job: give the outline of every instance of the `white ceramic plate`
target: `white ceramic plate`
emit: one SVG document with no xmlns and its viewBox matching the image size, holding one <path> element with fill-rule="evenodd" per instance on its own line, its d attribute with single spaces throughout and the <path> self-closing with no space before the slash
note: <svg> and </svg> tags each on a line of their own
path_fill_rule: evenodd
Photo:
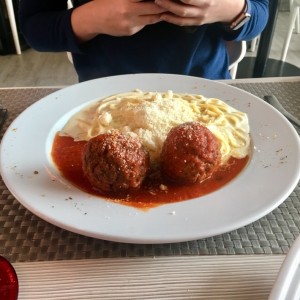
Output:
<svg viewBox="0 0 300 300">
<path fill-rule="evenodd" d="M 300 300 L 300 236 L 298 236 L 289 251 L 285 259 L 282 264 L 272 289 L 268 300 Z"/>
<path fill-rule="evenodd" d="M 276 110 L 262 100 L 241 90 L 221 83 L 188 76 L 160 74 L 137 74 L 103 78 L 78 84 L 58 91 L 37 102 L 24 111 L 9 127 L 3 138 L 1 148 L 1 172 L 5 183 L 14 196 L 30 211 L 41 218 L 62 228 L 84 235 L 113 241 L 137 243 L 163 243 L 193 240 L 221 234 L 249 224 L 270 212 L 285 200 L 294 189 L 299 179 L 300 167 L 300 145 L 297 133 L 287 120 Z M 198 93 L 208 97 L 220 98 L 236 108 L 247 113 L 249 117 L 253 147 L 250 162 L 240 175 L 220 190 L 199 198 L 173 204 L 163 205 L 145 212 L 131 207 L 109 202 L 103 199 L 85 193 L 73 186 L 63 178 L 53 164 L 50 154 L 54 135 L 74 113 L 91 101 L 117 93 L 130 91 L 136 88 L 146 91 L 158 91 L 163 92 L 169 89 L 180 93 Z"/>
</svg>

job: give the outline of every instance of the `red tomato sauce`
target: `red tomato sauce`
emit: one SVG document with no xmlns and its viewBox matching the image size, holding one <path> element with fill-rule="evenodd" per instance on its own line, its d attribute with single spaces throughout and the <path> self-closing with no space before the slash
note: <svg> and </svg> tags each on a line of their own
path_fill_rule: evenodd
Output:
<svg viewBox="0 0 300 300">
<path fill-rule="evenodd" d="M 71 137 L 61 136 L 57 134 L 54 140 L 52 148 L 52 158 L 62 175 L 75 186 L 87 193 L 101 197 L 106 199 L 112 201 L 142 209 L 147 209 L 164 204 L 188 200 L 197 197 L 202 196 L 217 190 L 229 182 L 238 175 L 248 162 L 248 157 L 241 159 L 230 158 L 227 163 L 214 173 L 212 177 L 200 183 L 181 185 L 171 184 L 159 176 L 154 179 L 150 178 L 146 179 L 141 188 L 137 189 L 133 189 L 121 194 L 111 194 L 96 190 L 92 187 L 88 180 L 84 175 L 82 168 L 82 156 L 84 145 L 88 142 L 84 141 L 75 142 Z"/>
</svg>

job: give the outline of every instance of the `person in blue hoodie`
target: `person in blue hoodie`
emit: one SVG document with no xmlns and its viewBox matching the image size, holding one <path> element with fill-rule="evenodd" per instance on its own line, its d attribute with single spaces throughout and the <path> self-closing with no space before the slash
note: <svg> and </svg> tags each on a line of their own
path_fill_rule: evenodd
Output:
<svg viewBox="0 0 300 300">
<path fill-rule="evenodd" d="M 210 79 L 230 79 L 228 68 L 228 57 L 225 41 L 234 40 L 250 40 L 259 35 L 265 27 L 268 17 L 268 0 L 152 0 L 73 0 L 73 8 L 67 10 L 67 0 L 20 0 L 19 9 L 19 15 L 21 30 L 28 44 L 38 51 L 54 52 L 59 51 L 67 51 L 72 53 L 73 61 L 80 82 L 101 77 L 125 74 L 140 73 L 166 73 L 190 75 Z"/>
</svg>

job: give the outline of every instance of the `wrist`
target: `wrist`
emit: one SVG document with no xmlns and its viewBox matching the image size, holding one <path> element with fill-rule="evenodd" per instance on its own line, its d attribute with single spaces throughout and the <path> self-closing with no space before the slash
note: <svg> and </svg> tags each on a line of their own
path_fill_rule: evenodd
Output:
<svg viewBox="0 0 300 300">
<path fill-rule="evenodd" d="M 99 34 L 98 33 L 95 29 L 94 31 L 93 12 L 93 8 L 89 6 L 93 5 L 93 1 L 90 2 L 74 9 L 73 10 L 71 16 L 71 23 L 74 35 L 79 42 L 84 42 L 90 40 Z"/>
<path fill-rule="evenodd" d="M 243 9 L 240 12 L 240 13 L 235 16 L 230 22 L 226 23 L 224 23 L 225 28 L 228 30 L 237 30 L 241 28 L 250 18 L 251 16 L 251 12 L 250 14 L 251 9 L 249 0 L 245 0 L 244 3 Z"/>
</svg>

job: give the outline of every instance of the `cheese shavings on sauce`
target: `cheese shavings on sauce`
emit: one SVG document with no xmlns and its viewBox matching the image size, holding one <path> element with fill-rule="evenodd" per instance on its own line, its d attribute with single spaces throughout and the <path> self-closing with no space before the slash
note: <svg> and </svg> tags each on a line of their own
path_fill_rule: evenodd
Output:
<svg viewBox="0 0 300 300">
<path fill-rule="evenodd" d="M 220 140 L 221 146 L 222 164 L 226 163 L 231 156 L 235 158 L 245 158 L 249 153 L 249 148 L 250 142 L 248 118 L 246 114 L 235 109 L 219 99 L 211 98 L 206 98 L 201 95 L 173 93 L 171 90 L 163 93 L 153 92 L 144 92 L 140 90 L 136 90 L 128 93 L 117 94 L 92 103 L 75 114 L 71 118 L 60 132 L 61 136 L 70 136 L 76 141 L 88 140 L 100 134 L 116 129 L 123 133 L 138 136 L 145 148 L 149 151 L 152 164 L 156 164 L 159 158 L 162 147 L 167 135 L 171 128 L 185 122 L 196 121 L 205 126 Z"/>
</svg>

